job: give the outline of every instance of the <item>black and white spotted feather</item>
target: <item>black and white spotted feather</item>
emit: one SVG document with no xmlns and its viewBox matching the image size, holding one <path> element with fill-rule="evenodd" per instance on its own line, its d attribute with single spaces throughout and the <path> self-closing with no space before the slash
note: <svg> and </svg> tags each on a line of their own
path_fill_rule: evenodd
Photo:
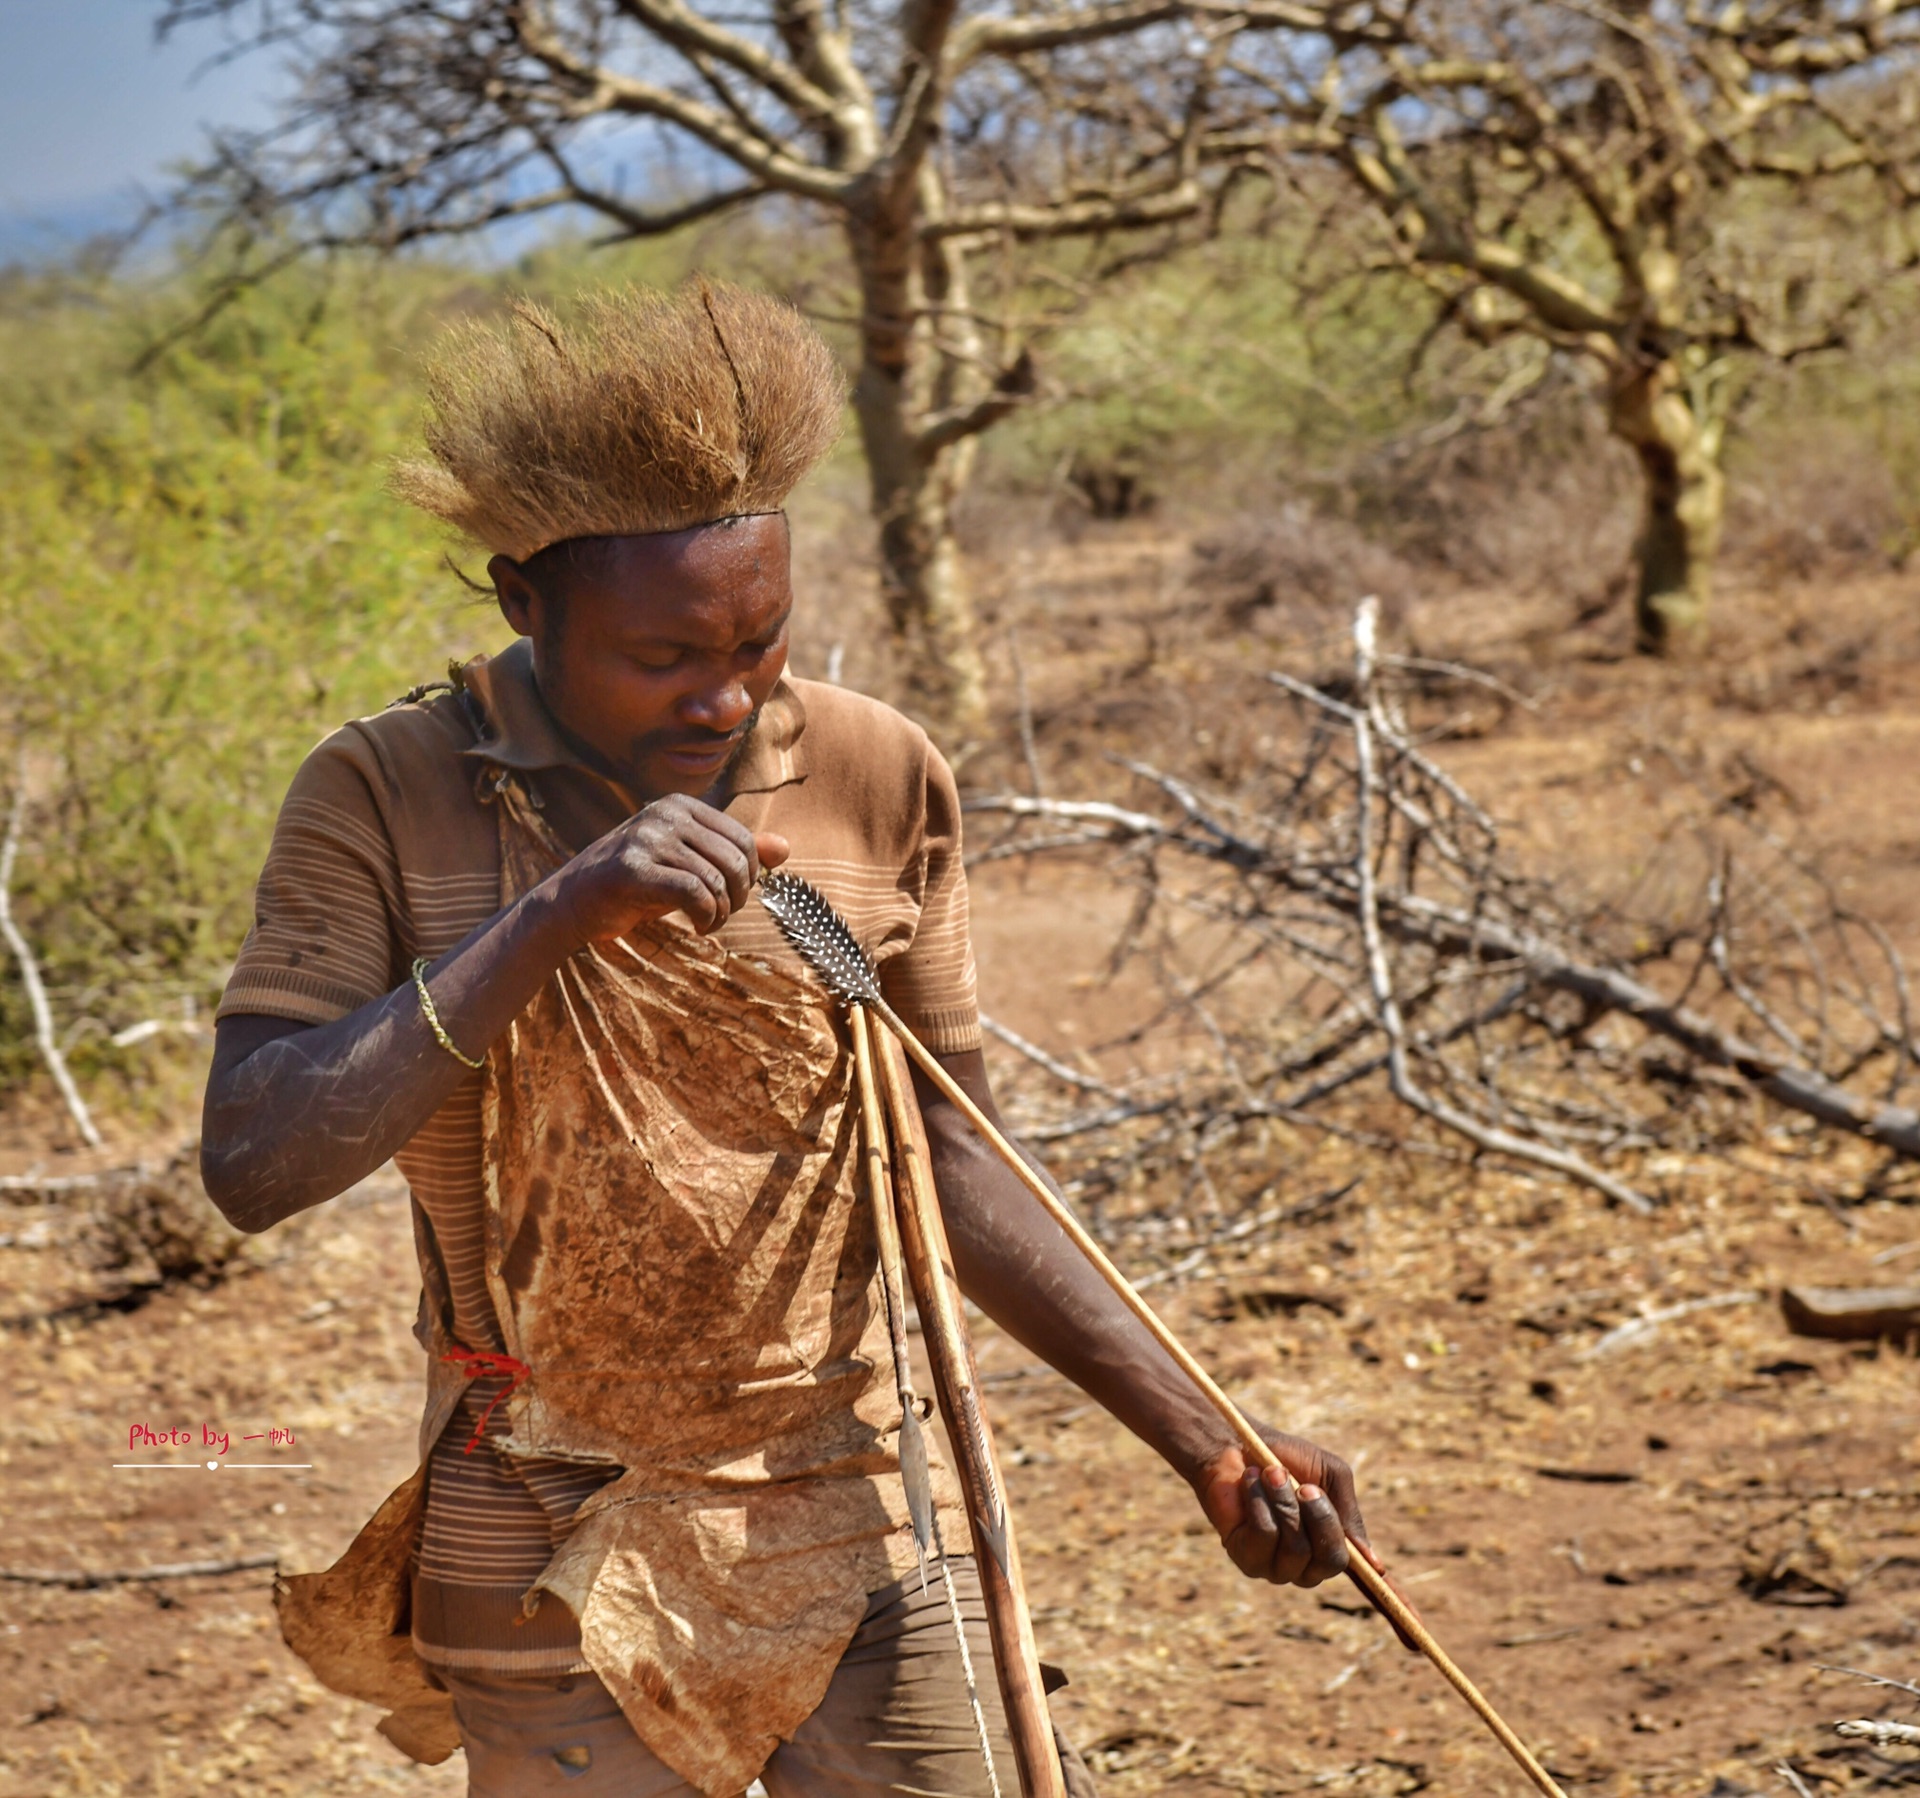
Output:
<svg viewBox="0 0 1920 1798">
<path fill-rule="evenodd" d="M 875 971 L 846 922 L 820 892 L 803 878 L 783 872 L 774 872 L 761 881 L 760 899 L 788 941 L 841 1000 L 853 1005 L 876 1004 L 882 999 Z"/>
</svg>

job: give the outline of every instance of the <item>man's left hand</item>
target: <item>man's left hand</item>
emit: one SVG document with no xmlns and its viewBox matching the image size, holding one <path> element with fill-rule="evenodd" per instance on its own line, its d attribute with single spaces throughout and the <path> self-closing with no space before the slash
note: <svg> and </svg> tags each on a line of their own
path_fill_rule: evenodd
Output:
<svg viewBox="0 0 1920 1798">
<path fill-rule="evenodd" d="M 1249 1577 L 1312 1588 L 1347 1570 L 1353 1553 L 1359 1552 L 1406 1604 L 1405 1596 L 1368 1540 L 1351 1468 L 1343 1460 L 1305 1439 L 1261 1428 L 1263 1437 L 1298 1485 L 1291 1485 L 1277 1469 L 1262 1469 L 1236 1443 L 1207 1463 L 1195 1485 L 1202 1507 L 1237 1567 Z M 1402 1646 L 1417 1653 L 1420 1645 L 1389 1617 Z"/>
<path fill-rule="evenodd" d="M 1351 1469 L 1344 1461 L 1305 1439 L 1262 1430 L 1270 1446 L 1298 1484 L 1297 1491 L 1277 1469 L 1261 1470 L 1237 1443 L 1215 1457 L 1195 1483 L 1201 1505 L 1235 1565 L 1249 1577 L 1313 1588 L 1346 1571 L 1354 1546 L 1379 1570 L 1385 1570 L 1368 1542 Z"/>
</svg>

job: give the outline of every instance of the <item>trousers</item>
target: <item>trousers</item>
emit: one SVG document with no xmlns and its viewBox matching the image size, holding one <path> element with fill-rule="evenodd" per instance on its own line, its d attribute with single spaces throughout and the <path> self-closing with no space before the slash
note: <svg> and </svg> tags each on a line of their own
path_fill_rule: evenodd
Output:
<svg viewBox="0 0 1920 1798">
<path fill-rule="evenodd" d="M 770 1798 L 991 1798 L 992 1791 L 943 1582 L 932 1576 L 923 1595 L 916 1577 L 876 1592 L 817 1709 L 773 1755 L 760 1776 Z M 603 1683 L 591 1673 L 557 1677 L 520 1678 L 437 1669 L 452 1697 L 467 1759 L 470 1798 L 700 1798 L 700 1794 L 642 1744 Z M 978 1579 L 971 1559 L 954 1559 L 951 1567 L 1001 1791 L 1012 1795 L 1018 1786 Z M 1064 1739 L 1059 1742 L 1070 1798 L 1096 1798 L 1091 1778 Z"/>
</svg>

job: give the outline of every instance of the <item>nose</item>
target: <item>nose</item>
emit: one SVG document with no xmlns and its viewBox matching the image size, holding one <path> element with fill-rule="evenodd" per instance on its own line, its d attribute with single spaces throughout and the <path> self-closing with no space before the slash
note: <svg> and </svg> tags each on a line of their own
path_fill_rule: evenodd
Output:
<svg viewBox="0 0 1920 1798">
<path fill-rule="evenodd" d="M 730 733 L 743 724 L 753 711 L 753 701 L 744 681 L 737 673 L 729 674 L 704 684 L 687 696 L 680 711 L 687 722 L 720 734 Z"/>
</svg>

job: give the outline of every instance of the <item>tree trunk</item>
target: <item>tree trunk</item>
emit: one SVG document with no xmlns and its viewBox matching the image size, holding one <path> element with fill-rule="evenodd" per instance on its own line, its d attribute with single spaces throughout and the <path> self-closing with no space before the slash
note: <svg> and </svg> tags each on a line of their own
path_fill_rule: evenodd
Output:
<svg viewBox="0 0 1920 1798">
<path fill-rule="evenodd" d="M 882 595 L 896 642 L 904 647 L 912 692 L 931 717 L 946 728 L 966 733 L 978 726 L 985 712 L 985 680 L 971 599 L 954 532 L 952 506 L 961 488 L 970 444 L 945 451 L 929 461 L 909 442 L 902 446 L 889 418 L 872 419 L 856 388 L 856 405 L 869 464 L 871 501 L 879 531 Z"/>
<path fill-rule="evenodd" d="M 1635 613 L 1637 644 L 1642 653 L 1672 657 L 1696 652 L 1704 646 L 1713 572 L 1723 525 L 1725 484 L 1719 461 L 1721 429 L 1718 419 L 1702 419 L 1689 402 L 1678 367 L 1668 360 L 1635 371 L 1615 384 L 1609 413 L 1612 430 L 1633 448 L 1641 463 L 1645 485 L 1643 527 L 1638 547 L 1638 576 Z"/>
<path fill-rule="evenodd" d="M 971 603 L 953 529 L 953 507 L 973 458 L 967 441 L 928 454 L 918 437 L 931 398 L 922 273 L 914 235 L 905 225 L 889 229 L 861 220 L 848 232 L 862 297 L 862 352 L 852 400 L 868 466 L 872 511 L 879 530 L 882 593 L 892 631 L 905 654 L 911 688 L 919 707 L 937 729 L 963 735 L 978 727 L 985 710 L 985 682 Z"/>
</svg>

